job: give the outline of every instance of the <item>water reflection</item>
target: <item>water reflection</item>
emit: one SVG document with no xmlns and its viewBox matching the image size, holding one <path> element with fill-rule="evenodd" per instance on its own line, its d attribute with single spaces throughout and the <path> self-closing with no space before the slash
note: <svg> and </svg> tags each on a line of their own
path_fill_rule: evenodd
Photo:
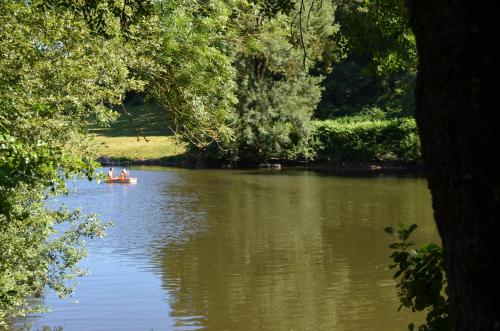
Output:
<svg viewBox="0 0 500 331">
<path fill-rule="evenodd" d="M 398 302 L 391 274 L 385 270 L 390 252 L 386 247 L 391 240 L 382 230 L 385 226 L 399 222 L 419 224 L 418 241 L 436 240 L 430 205 L 430 197 L 424 180 L 413 178 L 354 178 L 326 176 L 312 172 L 274 171 L 153 170 L 132 169 L 139 178 L 138 185 L 96 185 L 92 183 L 78 183 L 78 193 L 62 199 L 70 207 L 82 206 L 85 211 L 100 212 L 105 220 L 113 220 L 115 224 L 105 239 L 90 243 L 90 254 L 84 264 L 92 270 L 92 275 L 83 279 L 75 298 L 61 303 L 51 294 L 45 299 L 55 312 L 29 317 L 35 328 L 43 326 L 62 326 L 66 330 L 388 330 L 402 330 L 414 316 L 408 313 L 397 313 Z"/>
<path fill-rule="evenodd" d="M 235 172 L 225 175 L 201 173 L 180 174 L 183 179 L 180 186 L 172 185 L 169 195 L 179 196 L 196 194 L 196 207 L 204 211 L 204 230 L 190 236 L 188 241 L 168 243 L 162 251 L 161 261 L 164 287 L 172 294 L 170 302 L 177 326 L 201 325 L 214 330 L 399 330 L 406 325 L 409 315 L 396 313 L 398 305 L 393 282 L 385 269 L 388 252 L 386 248 L 390 239 L 381 230 L 387 225 L 400 221 L 404 223 L 419 222 L 423 228 L 420 235 L 422 239 L 433 235 L 428 193 L 422 180 L 415 179 L 405 180 L 391 178 L 359 179 L 323 177 L 310 172 L 291 177 L 280 173 L 261 173 Z M 185 316 L 193 316 L 186 323 Z"/>
</svg>

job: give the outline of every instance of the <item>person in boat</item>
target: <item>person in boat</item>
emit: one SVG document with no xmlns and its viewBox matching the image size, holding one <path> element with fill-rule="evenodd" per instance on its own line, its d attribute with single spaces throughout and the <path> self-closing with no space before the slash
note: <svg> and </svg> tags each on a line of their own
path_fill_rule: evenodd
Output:
<svg viewBox="0 0 500 331">
<path fill-rule="evenodd" d="M 125 168 L 123 168 L 120 174 L 120 177 L 118 178 L 123 179 L 127 178 L 129 173 L 128 172 Z"/>
<path fill-rule="evenodd" d="M 115 179 L 115 175 L 114 168 L 111 167 L 108 172 L 108 179 Z"/>
</svg>

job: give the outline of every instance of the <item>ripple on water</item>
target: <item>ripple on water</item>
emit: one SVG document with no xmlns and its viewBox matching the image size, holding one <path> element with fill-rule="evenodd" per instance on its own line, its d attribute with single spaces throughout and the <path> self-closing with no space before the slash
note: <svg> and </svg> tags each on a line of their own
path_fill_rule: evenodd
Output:
<svg viewBox="0 0 500 331">
<path fill-rule="evenodd" d="M 378 178 L 342 178 L 306 172 L 270 172 L 248 171 L 174 170 L 152 171 L 133 169 L 133 175 L 139 177 L 138 185 L 110 185 L 85 182 L 74 183 L 77 191 L 54 202 L 101 214 L 103 220 L 115 222 L 105 239 L 89 242 L 89 254 L 82 266 L 91 269 L 91 275 L 82 279 L 75 296 L 62 302 L 49 292 L 44 301 L 53 309 L 53 313 L 32 315 L 28 320 L 35 328 L 61 326 L 66 330 L 298 330 L 375 330 L 392 331 L 404 329 L 413 316 L 406 313 L 397 313 L 398 303 L 391 274 L 386 271 L 389 238 L 383 232 L 383 227 L 400 221 L 407 223 L 418 222 L 422 229 L 416 239 L 425 241 L 436 238 L 426 181 L 416 179 Z"/>
</svg>

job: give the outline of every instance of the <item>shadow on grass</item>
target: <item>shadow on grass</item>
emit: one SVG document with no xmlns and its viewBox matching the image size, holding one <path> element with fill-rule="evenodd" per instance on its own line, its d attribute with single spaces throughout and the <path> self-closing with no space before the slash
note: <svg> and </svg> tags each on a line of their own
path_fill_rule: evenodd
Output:
<svg viewBox="0 0 500 331">
<path fill-rule="evenodd" d="M 103 127 L 96 125 L 91 125 L 89 129 L 91 133 L 107 137 L 121 137 L 142 135 L 135 130 L 139 128 L 144 136 L 172 136 L 173 132 L 169 128 L 169 118 L 167 113 L 162 110 L 160 106 L 153 104 L 148 104 L 141 101 L 134 100 L 133 102 L 130 102 L 125 105 L 126 110 L 131 116 L 133 120 L 133 124 L 127 115 L 120 109 L 115 110 L 120 114 L 119 118 L 108 127 Z"/>
<path fill-rule="evenodd" d="M 158 158 L 136 159 L 128 157 L 112 157 L 104 156 L 100 157 L 97 161 L 101 163 L 102 166 L 115 165 L 141 165 L 164 166 L 174 166 L 189 167 L 193 161 L 193 153 L 189 151 L 180 154 Z"/>
</svg>

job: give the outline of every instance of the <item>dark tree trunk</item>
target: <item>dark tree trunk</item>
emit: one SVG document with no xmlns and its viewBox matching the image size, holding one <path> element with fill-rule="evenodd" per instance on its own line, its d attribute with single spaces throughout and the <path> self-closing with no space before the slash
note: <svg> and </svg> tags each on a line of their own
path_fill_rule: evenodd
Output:
<svg viewBox="0 0 500 331">
<path fill-rule="evenodd" d="M 449 280 L 451 307 L 456 330 L 500 330 L 500 165 L 495 159 L 500 153 L 500 109 L 499 72 L 500 52 L 495 50 L 500 33 L 499 28 L 500 17 L 497 1 L 488 2 L 457 0 L 453 1 L 437 0 L 407 0 L 412 26 L 416 36 L 419 59 L 416 93 L 416 116 L 422 142 L 424 160 L 427 164 L 429 184 L 433 198 L 434 214 L 445 252 L 445 266 Z"/>
</svg>

